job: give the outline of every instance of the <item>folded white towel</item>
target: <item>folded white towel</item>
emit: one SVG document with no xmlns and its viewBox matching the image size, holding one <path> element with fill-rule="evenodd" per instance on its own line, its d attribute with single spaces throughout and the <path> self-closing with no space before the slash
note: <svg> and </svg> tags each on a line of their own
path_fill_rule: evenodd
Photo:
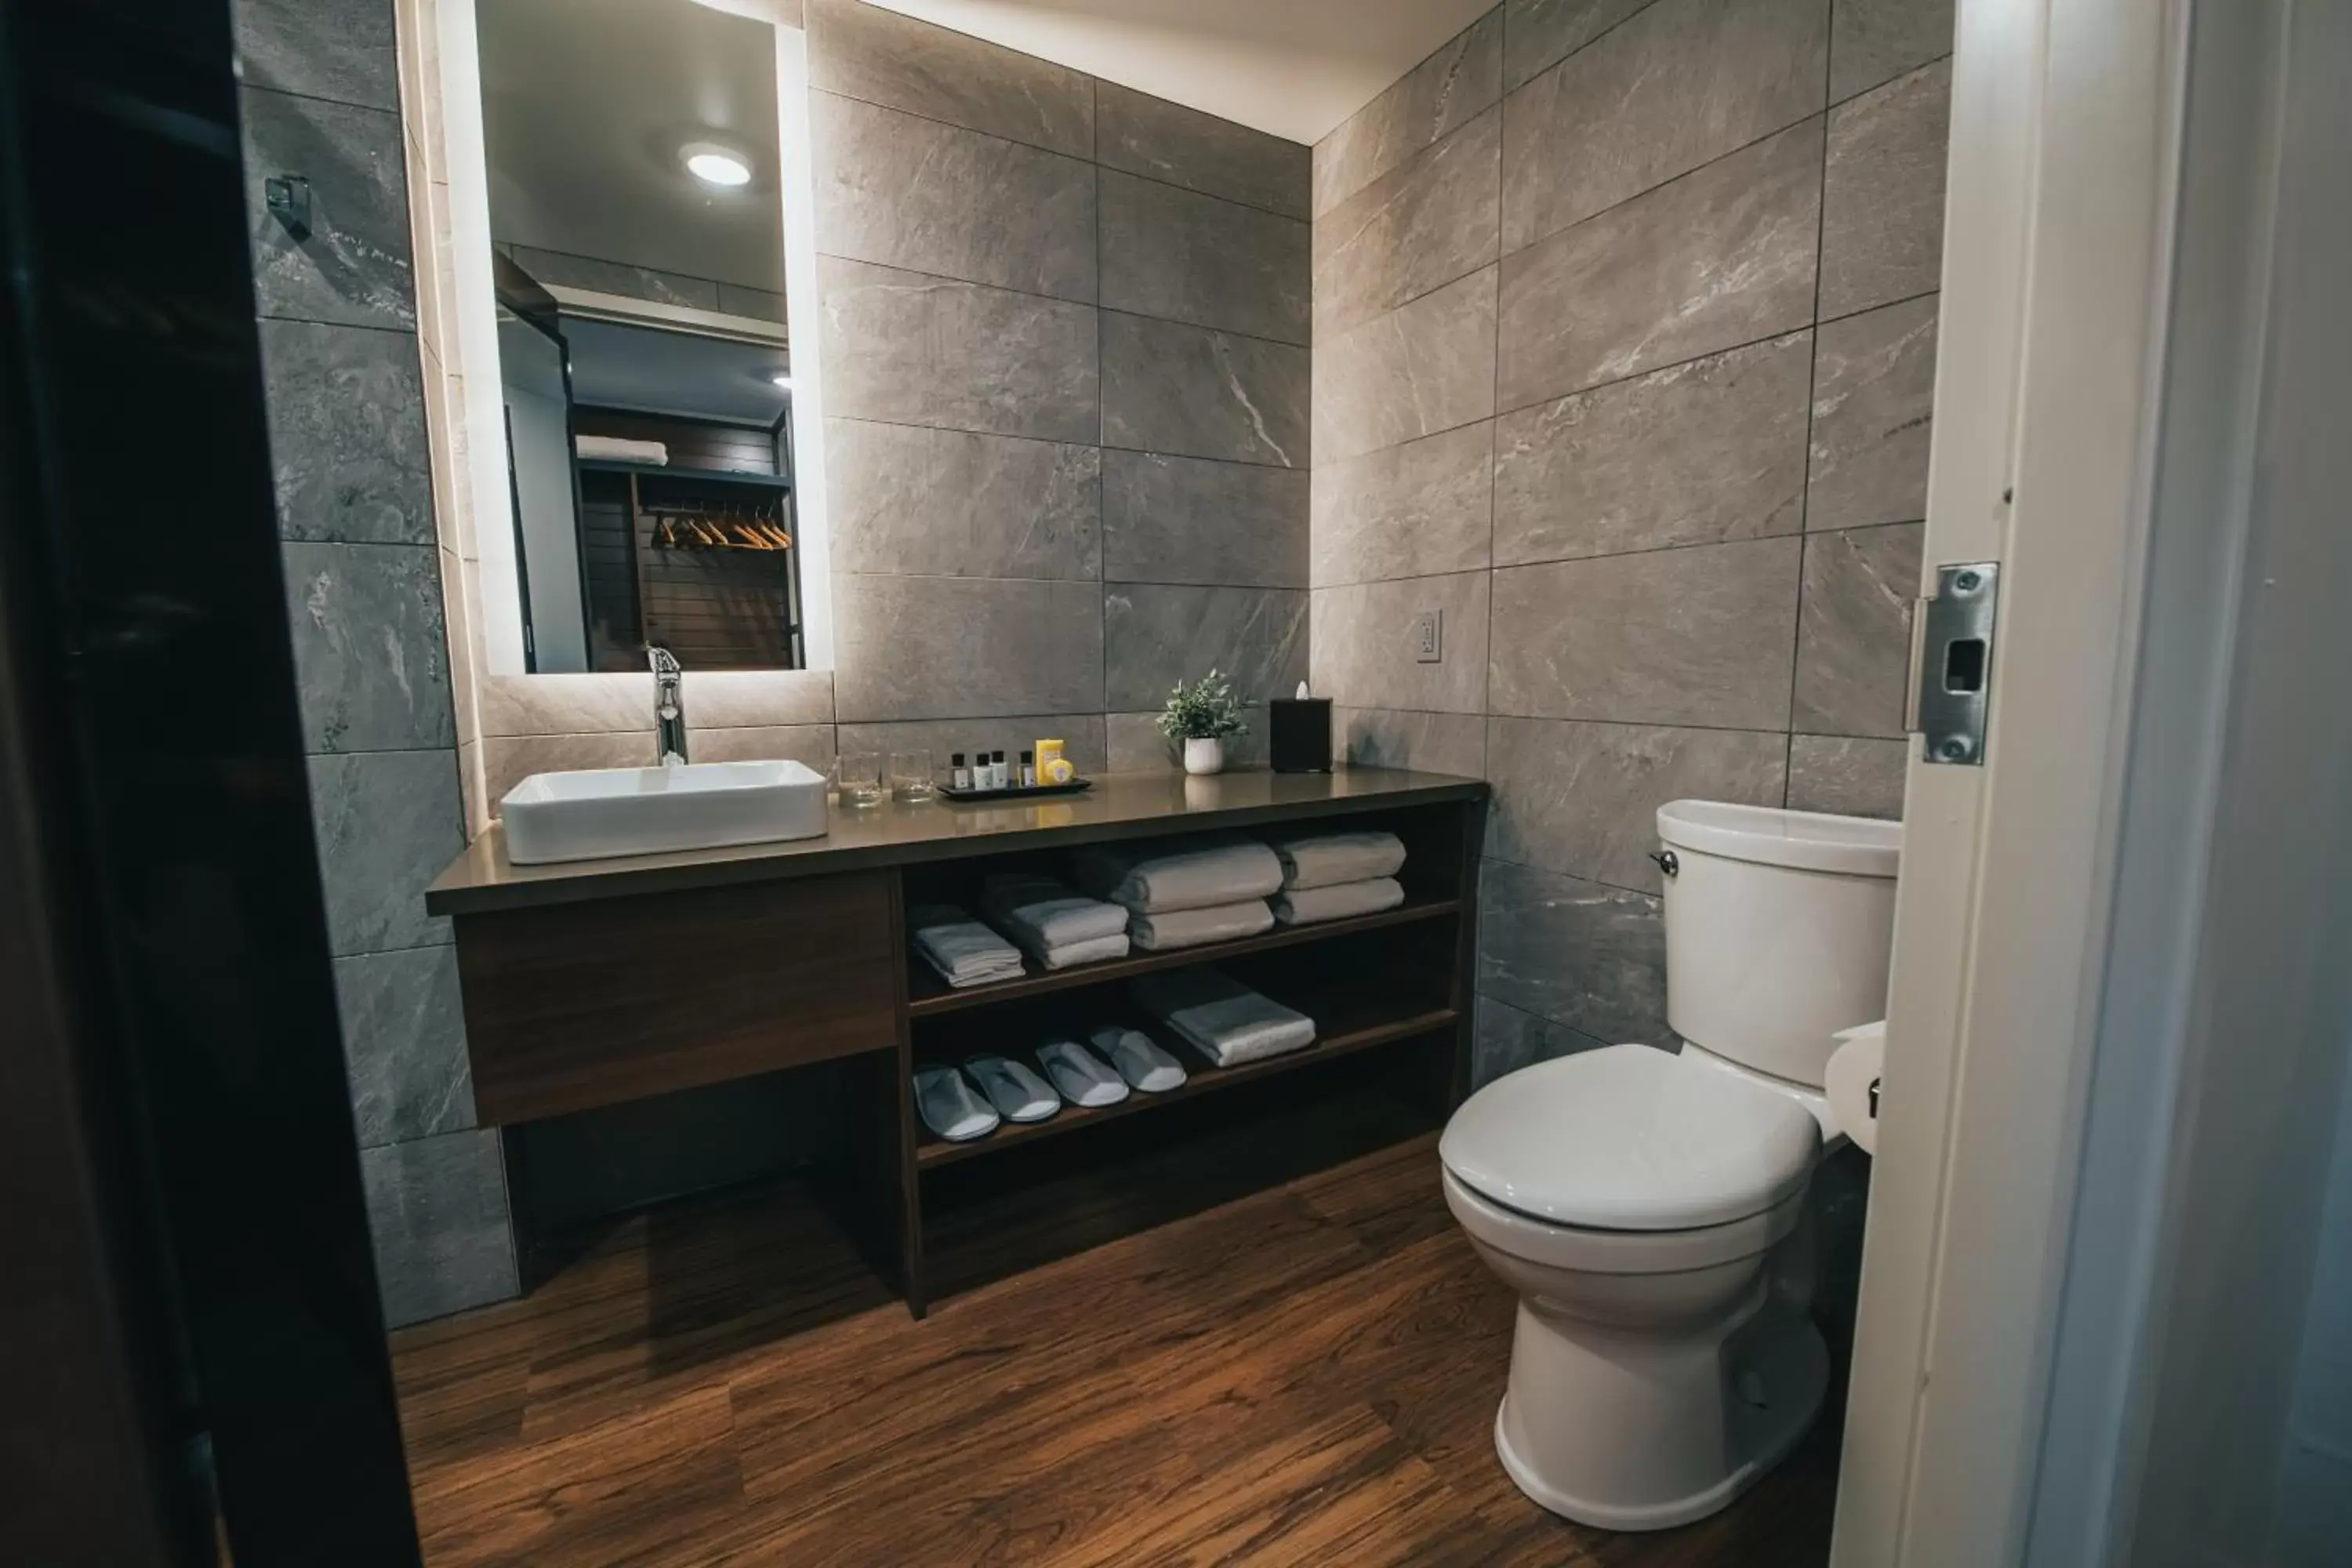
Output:
<svg viewBox="0 0 2352 1568">
<path fill-rule="evenodd" d="M 1286 890 L 1271 900 L 1276 921 L 1287 925 L 1298 925 L 1373 913 L 1400 906 L 1405 900 L 1404 889 L 1395 879 L 1384 877 L 1367 880 Z"/>
<path fill-rule="evenodd" d="M 666 443 L 656 440 L 581 434 L 576 439 L 577 456 L 583 459 L 634 462 L 667 466 L 668 459 Z"/>
<path fill-rule="evenodd" d="M 1041 963 L 1051 972 L 1084 964 L 1127 957 L 1130 950 L 1130 940 L 1125 931 L 1111 935 L 1088 939 L 1059 946 L 1034 950 Z"/>
<path fill-rule="evenodd" d="M 1017 977 L 1024 973 L 1019 951 L 993 931 L 950 905 L 924 906 L 909 911 L 910 942 L 917 953 L 954 989 Z"/>
<path fill-rule="evenodd" d="M 1272 846 L 1283 868 L 1285 889 L 1311 889 L 1394 876 L 1406 860 L 1406 848 L 1396 835 L 1387 832 L 1355 832 L 1294 837 L 1274 840 Z"/>
<path fill-rule="evenodd" d="M 1129 1094 L 1129 1086 L 1122 1078 L 1081 1047 L 1072 1042 L 1055 1041 L 1040 1047 L 1037 1056 L 1062 1095 L 1082 1107 L 1100 1107 L 1122 1101 Z"/>
<path fill-rule="evenodd" d="M 1231 1067 L 1302 1048 L 1313 1043 L 1316 1028 L 1311 1019 L 1236 983 L 1212 967 L 1149 973 L 1133 981 L 1131 990 L 1138 1003 L 1218 1067 Z"/>
<path fill-rule="evenodd" d="M 1049 1119 L 1060 1109 L 1060 1100 L 1054 1089 L 1025 1064 L 996 1054 L 972 1057 L 963 1064 L 963 1071 L 985 1093 L 994 1109 L 1006 1120 L 1019 1124 Z"/>
<path fill-rule="evenodd" d="M 989 877 L 983 885 L 982 908 L 993 921 L 1024 948 L 1041 956 L 1045 950 L 1126 933 L 1128 911 L 1122 906 L 1081 897 L 1059 881 L 1048 877 L 1008 874 Z"/>
<path fill-rule="evenodd" d="M 1001 1121 L 998 1113 L 980 1099 L 961 1074 L 952 1068 L 931 1067 L 916 1069 L 913 1079 L 919 1111 L 926 1125 L 941 1139 L 961 1142 L 981 1137 L 995 1130 Z"/>
<path fill-rule="evenodd" d="M 1089 892 L 1140 913 L 1157 913 L 1231 904 L 1273 893 L 1281 887 L 1282 867 L 1272 850 L 1255 841 L 1234 841 L 1204 845 L 1178 852 L 1139 856 L 1131 847 L 1100 847 L 1079 852 L 1080 884 Z"/>
<path fill-rule="evenodd" d="M 1145 1093 L 1166 1092 L 1181 1087 L 1187 1079 L 1182 1065 L 1139 1031 L 1118 1026 L 1106 1026 L 1091 1030 L 1089 1038 L 1097 1052 L 1114 1066 L 1129 1087 Z"/>
<path fill-rule="evenodd" d="M 1133 916 L 1129 926 L 1133 944 L 1148 951 L 1167 951 L 1259 934 L 1272 927 L 1275 919 L 1264 898 L 1253 898 L 1240 903 Z"/>
</svg>

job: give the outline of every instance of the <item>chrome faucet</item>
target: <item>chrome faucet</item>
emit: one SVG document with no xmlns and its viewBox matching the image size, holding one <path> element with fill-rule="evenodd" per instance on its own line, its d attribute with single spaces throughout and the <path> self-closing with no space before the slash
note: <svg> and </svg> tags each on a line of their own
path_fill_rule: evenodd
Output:
<svg viewBox="0 0 2352 1568">
<path fill-rule="evenodd" d="M 655 709 L 657 729 L 657 761 L 665 767 L 684 765 L 688 760 L 688 741 L 683 702 L 681 665 L 667 648 L 650 645 L 646 652 L 656 685 Z"/>
</svg>

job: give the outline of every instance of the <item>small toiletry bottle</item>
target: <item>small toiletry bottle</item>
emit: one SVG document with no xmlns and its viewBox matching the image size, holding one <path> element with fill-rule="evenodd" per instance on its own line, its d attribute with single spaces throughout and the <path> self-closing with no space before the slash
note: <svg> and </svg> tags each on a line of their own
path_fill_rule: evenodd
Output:
<svg viewBox="0 0 2352 1568">
<path fill-rule="evenodd" d="M 971 773 L 966 763 L 964 752 L 954 752 L 950 758 L 952 787 L 959 790 L 968 790 L 971 784 Z"/>
<path fill-rule="evenodd" d="M 1022 787 L 1034 787 L 1037 782 L 1034 751 L 1024 750 L 1020 754 L 1020 784 Z"/>
<path fill-rule="evenodd" d="M 994 787 L 1001 790 L 1010 787 L 1010 774 L 1004 752 L 1000 750 L 992 752 L 992 771 Z"/>
</svg>

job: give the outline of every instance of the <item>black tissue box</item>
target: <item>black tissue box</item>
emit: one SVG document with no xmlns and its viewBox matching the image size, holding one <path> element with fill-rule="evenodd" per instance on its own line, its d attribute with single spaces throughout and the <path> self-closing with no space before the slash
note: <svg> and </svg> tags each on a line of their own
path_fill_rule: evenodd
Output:
<svg viewBox="0 0 2352 1568">
<path fill-rule="evenodd" d="M 1329 699 L 1276 699 L 1270 701 L 1270 742 L 1271 765 L 1274 771 L 1288 773 L 1327 773 L 1331 770 L 1333 754 L 1332 704 Z"/>
</svg>

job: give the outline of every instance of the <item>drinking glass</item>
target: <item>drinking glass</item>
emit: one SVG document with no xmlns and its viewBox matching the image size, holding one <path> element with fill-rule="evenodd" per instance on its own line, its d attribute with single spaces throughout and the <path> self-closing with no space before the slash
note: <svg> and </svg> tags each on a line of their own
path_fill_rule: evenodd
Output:
<svg viewBox="0 0 2352 1568">
<path fill-rule="evenodd" d="M 911 803 L 935 799 L 936 792 L 931 754 L 928 747 L 890 752 L 887 775 L 892 795 L 898 801 Z"/>
<path fill-rule="evenodd" d="M 840 803 L 846 807 L 869 807 L 880 804 L 883 798 L 880 754 L 876 752 L 844 752 L 837 758 L 836 773 Z"/>
</svg>

